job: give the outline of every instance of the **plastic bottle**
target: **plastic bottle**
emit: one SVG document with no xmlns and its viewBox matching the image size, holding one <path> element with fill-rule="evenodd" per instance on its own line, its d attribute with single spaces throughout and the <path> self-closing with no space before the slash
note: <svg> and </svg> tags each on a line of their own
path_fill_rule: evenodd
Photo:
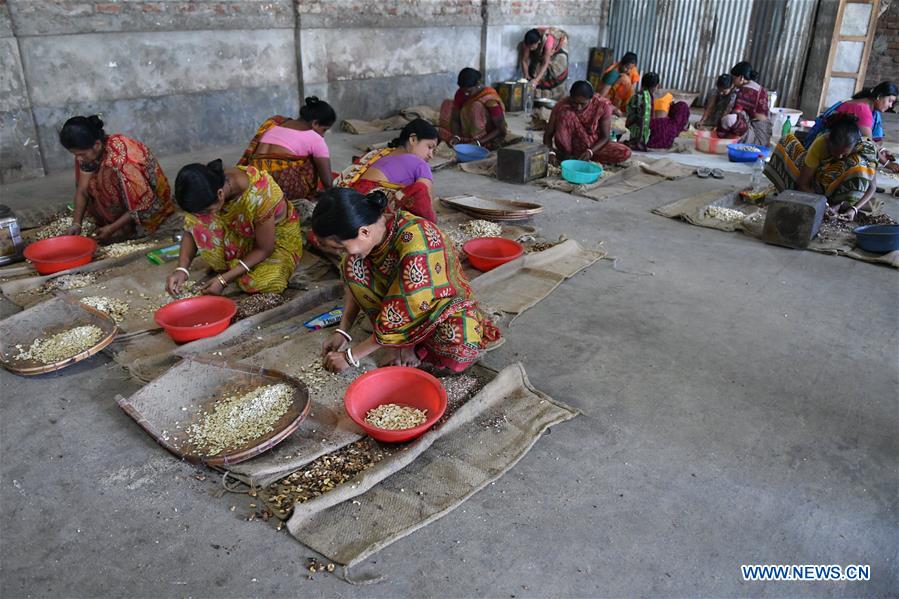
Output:
<svg viewBox="0 0 899 599">
<path fill-rule="evenodd" d="M 751 181 L 751 187 L 753 191 L 757 191 L 761 189 L 763 185 L 764 177 L 765 157 L 760 154 L 755 162 L 753 169 Z"/>
<path fill-rule="evenodd" d="M 783 126 L 781 130 L 781 138 L 786 138 L 790 134 L 791 130 L 791 121 L 789 118 L 785 118 Z"/>
</svg>

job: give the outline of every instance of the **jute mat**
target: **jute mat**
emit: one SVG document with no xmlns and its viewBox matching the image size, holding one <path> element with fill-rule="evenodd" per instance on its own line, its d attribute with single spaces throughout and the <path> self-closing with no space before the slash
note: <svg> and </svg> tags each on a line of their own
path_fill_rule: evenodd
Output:
<svg viewBox="0 0 899 599">
<path fill-rule="evenodd" d="M 385 459 L 353 480 L 314 500 L 297 506 L 287 523 L 288 529 L 297 540 L 338 563 L 353 566 L 378 551 L 454 510 L 475 493 L 500 477 L 520 460 L 549 426 L 569 420 L 579 414 L 576 410 L 545 395 L 531 385 L 521 364 L 517 363 L 504 369 L 476 395 L 458 409 L 441 427 L 433 429 L 403 451 Z"/>
<path fill-rule="evenodd" d="M 571 193 L 598 201 L 627 194 L 660 182 L 680 179 L 689 175 L 696 170 L 692 167 L 685 166 L 666 158 L 656 160 L 638 161 L 634 164 L 607 176 L 602 177 L 597 183 L 586 185 L 578 185 L 570 183 L 559 177 L 549 177 L 535 181 L 536 185 Z"/>
<path fill-rule="evenodd" d="M 340 303 L 343 293 L 343 284 L 335 280 L 322 282 L 279 306 L 237 322 L 218 335 L 180 345 L 172 341 L 166 334 L 159 332 L 129 338 L 113 343 L 107 350 L 116 362 L 125 368 L 136 381 L 145 383 L 162 374 L 184 356 L 195 354 L 213 354 L 234 347 L 245 348 L 242 357 L 259 351 L 261 344 L 280 339 L 294 329 L 284 324 L 285 320 L 298 313 L 303 313 L 326 302 Z M 301 321 L 293 326 L 302 328 Z"/>
<path fill-rule="evenodd" d="M 509 324 L 519 315 L 545 298 L 563 282 L 603 258 L 606 253 L 602 250 L 588 250 L 573 240 L 567 240 L 542 252 L 531 253 L 483 274 L 472 281 L 472 286 L 476 296 L 484 309 L 494 314 L 505 313 L 514 315 Z"/>
<path fill-rule="evenodd" d="M 15 265 L 6 269 L 0 269 L 0 292 L 9 297 L 27 290 L 36 289 L 51 279 L 68 274 L 95 272 L 131 263 L 140 259 L 147 263 L 146 253 L 172 244 L 171 238 L 157 240 L 156 244 L 151 248 L 116 258 L 109 258 L 96 260 L 87 264 L 48 275 L 40 275 L 29 266 L 25 270 L 24 265 Z"/>
<path fill-rule="evenodd" d="M 734 187 L 724 187 L 677 200 L 652 210 L 653 213 L 669 218 L 684 221 L 694 225 L 726 231 L 741 231 L 753 238 L 761 239 L 766 213 L 766 209 L 743 201 Z M 885 254 L 874 254 L 855 247 L 855 235 L 850 232 L 844 232 L 827 239 L 817 237 L 811 241 L 807 249 L 816 252 L 842 256 L 870 263 L 877 263 L 899 268 L 899 250 Z M 739 221 L 722 220 L 709 215 L 708 211 L 709 207 L 719 207 L 742 211 L 747 216 Z"/>
</svg>

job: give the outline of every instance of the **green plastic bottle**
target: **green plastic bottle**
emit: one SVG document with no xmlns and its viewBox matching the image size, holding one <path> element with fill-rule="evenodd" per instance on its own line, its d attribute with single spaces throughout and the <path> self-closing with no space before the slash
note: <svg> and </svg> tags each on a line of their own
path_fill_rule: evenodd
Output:
<svg viewBox="0 0 899 599">
<path fill-rule="evenodd" d="M 784 138 L 790 134 L 791 130 L 791 120 L 788 118 L 786 118 L 783 125 L 781 132 L 781 137 Z"/>
</svg>

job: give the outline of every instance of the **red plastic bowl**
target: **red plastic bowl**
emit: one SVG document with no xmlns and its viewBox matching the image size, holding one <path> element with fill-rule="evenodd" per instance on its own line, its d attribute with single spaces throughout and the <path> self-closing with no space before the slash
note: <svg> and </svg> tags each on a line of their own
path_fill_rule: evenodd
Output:
<svg viewBox="0 0 899 599">
<path fill-rule="evenodd" d="M 463 249 L 473 267 L 481 271 L 486 272 L 522 256 L 524 251 L 523 246 L 516 241 L 500 237 L 481 237 L 470 240 L 463 245 Z"/>
<path fill-rule="evenodd" d="M 182 299 L 174 301 L 157 310 L 154 316 L 155 320 L 175 342 L 182 343 L 216 335 L 227 329 L 238 308 L 233 300 L 223 297 L 209 295 Z"/>
<path fill-rule="evenodd" d="M 447 397 L 445 389 L 440 381 L 433 376 L 416 368 L 397 366 L 390 366 L 373 370 L 358 377 L 348 388 L 344 398 L 345 409 L 350 418 L 374 439 L 384 442 L 402 442 L 414 439 L 426 432 L 444 414 L 447 404 Z M 427 421 L 415 428 L 397 430 L 388 430 L 374 427 L 364 421 L 369 410 L 388 403 L 404 405 L 427 411 Z"/>
<path fill-rule="evenodd" d="M 78 235 L 64 235 L 38 241 L 27 246 L 24 251 L 24 257 L 31 262 L 38 273 L 46 275 L 90 263 L 97 248 L 97 242 L 93 239 Z"/>
</svg>

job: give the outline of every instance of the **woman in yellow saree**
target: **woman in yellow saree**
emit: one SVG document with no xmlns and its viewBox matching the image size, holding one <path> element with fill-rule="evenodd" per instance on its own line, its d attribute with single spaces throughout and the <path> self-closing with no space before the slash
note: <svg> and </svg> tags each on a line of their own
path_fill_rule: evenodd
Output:
<svg viewBox="0 0 899 599">
<path fill-rule="evenodd" d="M 359 364 L 359 360 L 381 348 L 389 353 L 388 364 L 415 366 L 423 362 L 458 373 L 475 363 L 489 344 L 500 339 L 500 332 L 478 307 L 453 245 L 434 223 L 404 211 L 385 213 L 388 201 L 383 193 L 376 191 L 364 196 L 352 189 L 336 188 L 323 193 L 313 212 L 312 227 L 316 235 L 328 248 L 343 253 L 340 269 L 346 287 L 344 311 L 340 327 L 323 345 L 323 363 L 328 370 L 338 372 Z M 354 345 L 349 331 L 361 310 L 372 320 L 373 335 Z"/>
<path fill-rule="evenodd" d="M 503 145 L 503 141 L 508 133 L 502 100 L 494 89 L 483 85 L 481 73 L 474 68 L 465 68 L 460 71 L 457 81 L 459 88 L 453 99 L 444 100 L 441 106 L 439 128 L 440 139 L 451 146 L 457 143 L 471 144 L 476 143 L 490 149 L 494 149 Z"/>
<path fill-rule="evenodd" d="M 220 159 L 206 165 L 195 163 L 183 167 L 176 178 L 175 195 L 179 206 L 185 211 L 184 228 L 178 265 L 167 281 L 167 290 L 174 296 L 189 276 L 188 267 L 197 255 L 217 273 L 203 285 L 202 292 L 219 295 L 229 283 L 236 281 L 241 289 L 248 293 L 283 292 L 301 257 L 302 245 L 299 217 L 292 204 L 284 199 L 282 191 L 270 175 L 251 166 L 223 169 Z"/>
</svg>

